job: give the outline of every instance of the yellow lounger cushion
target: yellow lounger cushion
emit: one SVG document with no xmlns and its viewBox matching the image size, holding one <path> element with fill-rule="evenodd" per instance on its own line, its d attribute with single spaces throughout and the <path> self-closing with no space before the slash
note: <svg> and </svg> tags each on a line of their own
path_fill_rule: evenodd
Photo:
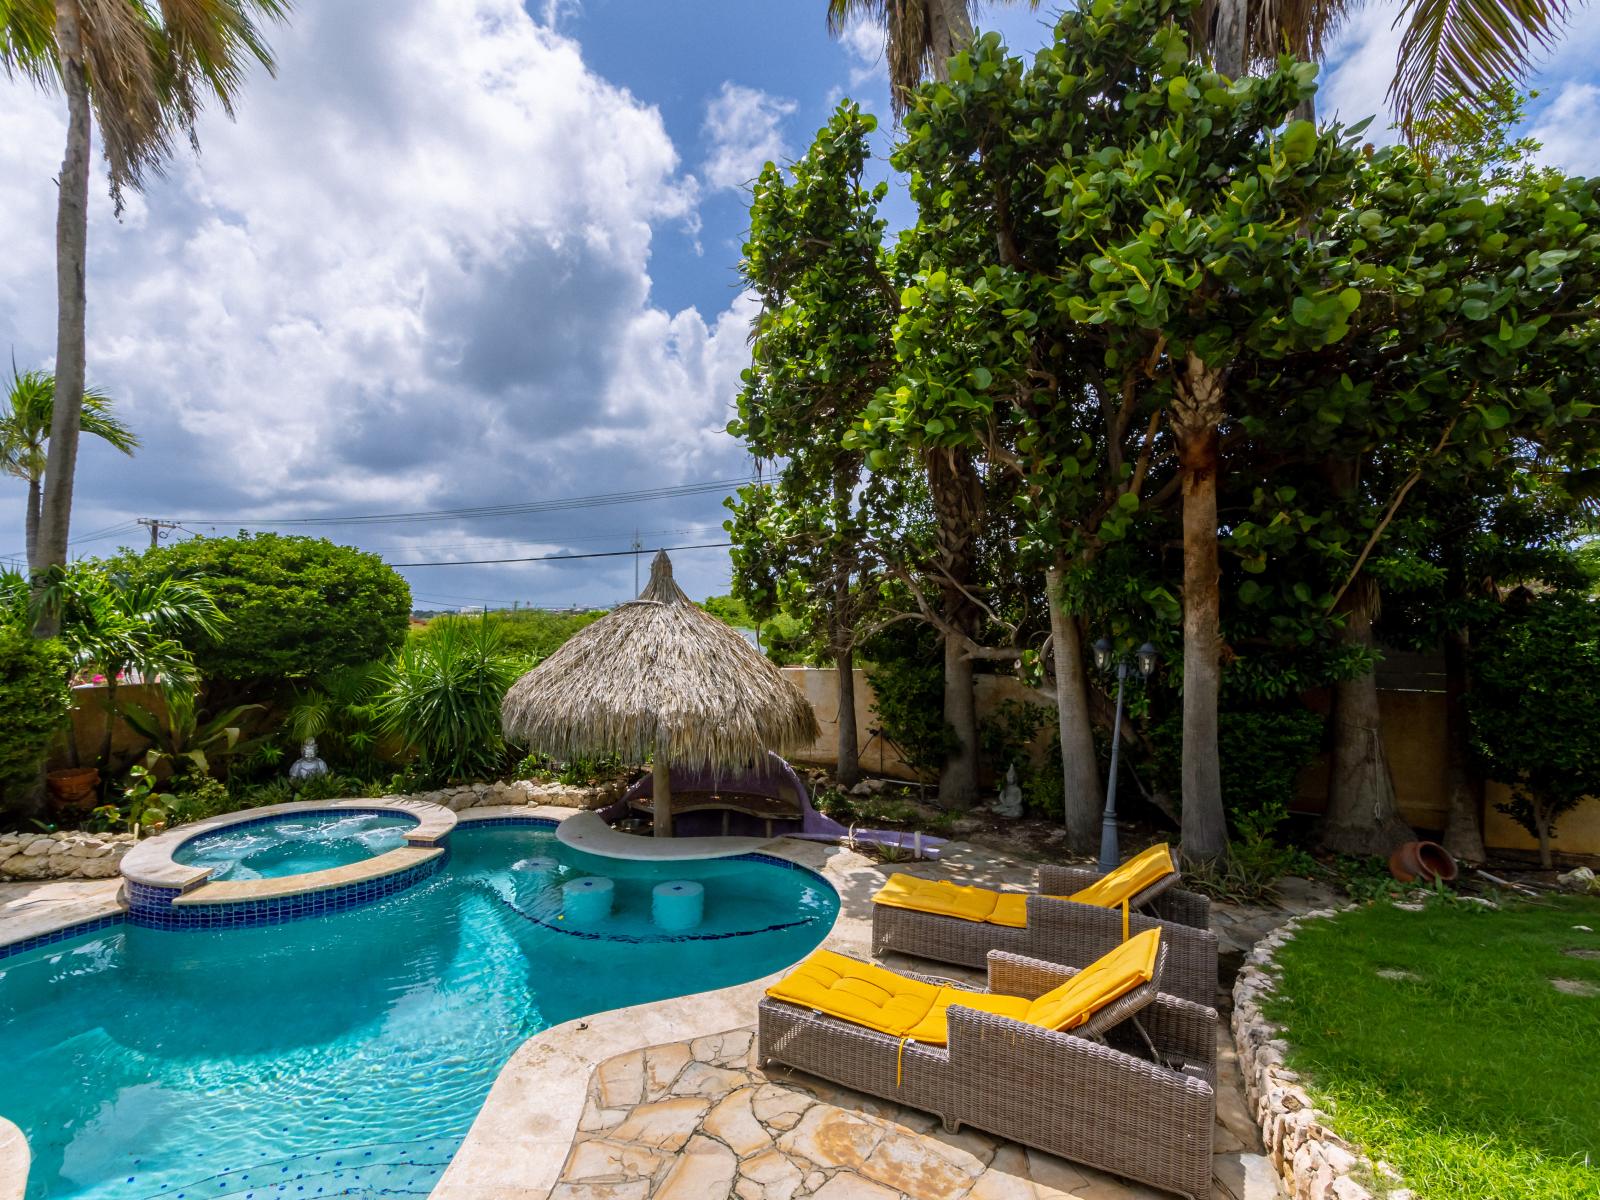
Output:
<svg viewBox="0 0 1600 1200">
<path fill-rule="evenodd" d="M 977 993 L 912 980 L 885 969 L 825 950 L 816 951 L 766 992 L 768 996 L 886 1034 L 930 1045 L 945 1045 L 948 1040 L 948 1009 L 957 1005 L 1062 1032 L 1082 1026 L 1097 1011 L 1152 978 L 1161 932 L 1155 928 L 1136 936 L 1082 970 L 1068 982 L 1034 1000 L 1012 995 Z"/>
<path fill-rule="evenodd" d="M 894 872 L 874 897 L 875 903 L 976 922 L 983 922 L 989 919 L 1000 893 L 974 887 L 963 887 L 947 881 L 928 880 Z"/>
<path fill-rule="evenodd" d="M 941 990 L 939 986 L 910 979 L 891 971 L 826 950 L 817 950 L 766 992 L 770 997 L 840 1018 L 892 1036 L 904 1037 L 927 1015 Z"/>
<path fill-rule="evenodd" d="M 1103 1007 L 1152 979 L 1159 947 L 1160 929 L 1150 929 L 1133 937 L 1085 968 L 1064 984 L 1032 1001 L 1023 1019 L 1028 1023 L 1059 1031 L 1071 1030 L 1085 1023 Z"/>
<path fill-rule="evenodd" d="M 1088 887 L 1067 897 L 1072 901 L 1104 907 L 1114 907 L 1120 905 L 1176 870 L 1169 845 L 1158 844 L 1137 855 Z"/>
<path fill-rule="evenodd" d="M 1016 928 L 1027 927 L 1026 893 L 994 891 L 893 873 L 873 898 L 875 903 L 958 919 Z M 1176 870 L 1169 845 L 1155 845 L 1088 887 L 1061 899 L 1108 908 L 1119 906 Z"/>
</svg>

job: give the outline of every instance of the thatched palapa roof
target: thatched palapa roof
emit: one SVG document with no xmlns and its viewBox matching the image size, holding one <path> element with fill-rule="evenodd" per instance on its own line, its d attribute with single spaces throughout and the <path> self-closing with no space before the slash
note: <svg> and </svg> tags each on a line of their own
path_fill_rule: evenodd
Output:
<svg viewBox="0 0 1600 1200">
<path fill-rule="evenodd" d="M 765 761 L 765 752 L 809 744 L 820 734 L 812 708 L 800 690 L 739 633 L 695 606 L 675 583 L 668 557 L 661 551 L 652 563 L 650 582 L 640 596 L 582 630 L 511 687 L 501 707 L 505 736 L 561 760 L 615 753 L 633 763 L 652 755 L 671 764 L 692 767 L 732 767 Z"/>
</svg>

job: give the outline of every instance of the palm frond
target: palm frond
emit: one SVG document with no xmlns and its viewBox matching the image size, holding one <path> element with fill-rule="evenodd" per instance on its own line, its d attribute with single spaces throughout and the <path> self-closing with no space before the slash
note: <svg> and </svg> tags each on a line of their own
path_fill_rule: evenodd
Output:
<svg viewBox="0 0 1600 1200">
<path fill-rule="evenodd" d="M 44 90 L 53 90 L 59 80 L 59 64 L 54 47 L 54 30 L 55 16 L 53 0 L 5 0 L 0 5 L 0 68 L 9 77 L 21 76 Z"/>
<path fill-rule="evenodd" d="M 1516 82 L 1526 77 L 1536 52 L 1552 49 L 1571 12 L 1568 0 L 1406 0 L 1394 25 L 1405 23 L 1395 76 L 1388 93 L 1403 130 L 1410 134 L 1420 116 L 1440 97 L 1455 94 L 1470 104 L 1475 97 L 1488 95 L 1502 78 Z"/>
</svg>

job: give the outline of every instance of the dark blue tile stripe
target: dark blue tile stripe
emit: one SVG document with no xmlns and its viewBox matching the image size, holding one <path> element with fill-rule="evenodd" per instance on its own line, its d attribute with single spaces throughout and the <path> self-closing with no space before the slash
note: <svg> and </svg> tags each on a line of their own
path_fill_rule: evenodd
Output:
<svg viewBox="0 0 1600 1200">
<path fill-rule="evenodd" d="M 169 930 L 217 929 L 264 926 L 347 911 L 391 896 L 437 874 L 449 859 L 448 851 L 432 859 L 400 872 L 335 888 L 257 901 L 177 906 L 172 903 L 181 892 L 129 883 L 129 921 L 142 927 Z"/>
<path fill-rule="evenodd" d="M 35 949 L 69 940 L 123 924 L 126 920 L 126 914 L 119 912 L 81 922 L 61 929 L 23 939 L 0 947 L 0 959 L 8 958 Z"/>
</svg>

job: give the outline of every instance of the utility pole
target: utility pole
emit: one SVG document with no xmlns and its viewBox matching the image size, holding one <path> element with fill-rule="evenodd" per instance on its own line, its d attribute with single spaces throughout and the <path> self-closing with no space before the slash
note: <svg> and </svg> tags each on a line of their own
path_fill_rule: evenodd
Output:
<svg viewBox="0 0 1600 1200">
<path fill-rule="evenodd" d="M 151 540 L 151 549 L 156 548 L 161 537 L 165 536 L 162 530 L 175 530 L 180 528 L 179 523 L 151 518 L 138 518 L 137 523 L 149 528 Z"/>
<path fill-rule="evenodd" d="M 640 554 L 642 550 L 642 542 L 637 527 L 631 545 L 634 555 L 635 576 L 634 593 L 635 598 L 639 595 Z"/>
</svg>

